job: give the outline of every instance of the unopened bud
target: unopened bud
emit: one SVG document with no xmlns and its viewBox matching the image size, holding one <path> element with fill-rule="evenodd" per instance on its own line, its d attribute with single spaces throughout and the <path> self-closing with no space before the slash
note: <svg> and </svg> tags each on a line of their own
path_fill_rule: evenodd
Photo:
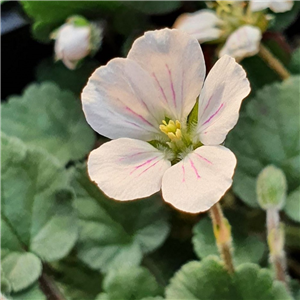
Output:
<svg viewBox="0 0 300 300">
<path fill-rule="evenodd" d="M 89 55 L 93 55 L 99 48 L 101 43 L 102 37 L 102 28 L 91 23 L 83 17 L 79 16 L 74 16 L 67 19 L 66 23 L 60 27 L 51 34 L 51 38 L 55 40 L 55 52 L 56 60 L 62 60 L 66 67 L 70 69 L 75 69 L 79 62 L 84 58 Z"/>
<path fill-rule="evenodd" d="M 280 210 L 284 205 L 286 197 L 287 189 L 287 184 L 285 175 L 282 170 L 272 165 L 269 165 L 262 170 L 258 176 L 256 186 L 257 197 L 259 205 L 265 210 L 270 209 L 275 209 Z"/>
</svg>

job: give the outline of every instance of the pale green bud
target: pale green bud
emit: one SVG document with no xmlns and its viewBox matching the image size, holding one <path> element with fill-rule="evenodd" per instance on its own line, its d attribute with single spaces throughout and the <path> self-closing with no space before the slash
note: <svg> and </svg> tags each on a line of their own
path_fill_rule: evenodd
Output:
<svg viewBox="0 0 300 300">
<path fill-rule="evenodd" d="M 258 176 L 256 184 L 257 199 L 260 206 L 265 210 L 270 209 L 275 209 L 280 210 L 284 206 L 286 197 L 287 189 L 287 184 L 285 175 L 282 170 L 272 165 L 269 165 L 262 170 Z"/>
</svg>

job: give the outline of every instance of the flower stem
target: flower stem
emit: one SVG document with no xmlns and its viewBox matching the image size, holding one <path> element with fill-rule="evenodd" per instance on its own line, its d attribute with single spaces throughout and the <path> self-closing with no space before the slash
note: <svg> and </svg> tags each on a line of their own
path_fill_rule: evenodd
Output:
<svg viewBox="0 0 300 300">
<path fill-rule="evenodd" d="M 41 289 L 44 293 L 46 296 L 48 300 L 65 300 L 65 298 L 61 293 L 50 277 L 43 272 L 39 280 L 39 282 Z"/>
<path fill-rule="evenodd" d="M 279 213 L 277 209 L 267 209 L 267 222 L 268 240 L 268 244 L 270 252 L 270 260 L 273 265 L 276 275 L 276 279 L 284 283 L 287 289 L 289 289 L 288 287 L 286 271 L 286 259 L 284 249 L 284 232 L 283 228 L 280 223 Z"/>
<path fill-rule="evenodd" d="M 280 77 L 283 81 L 284 80 L 290 77 L 290 73 L 289 72 L 279 60 L 264 46 L 261 44 L 260 43 L 259 53 L 258 53 L 261 58 L 267 63 L 269 67 L 275 71 Z"/>
<path fill-rule="evenodd" d="M 216 243 L 218 247 L 221 256 L 225 264 L 226 269 L 230 273 L 234 273 L 234 268 L 232 256 L 232 244 L 231 229 L 230 225 L 228 221 L 224 216 L 220 205 L 217 202 L 210 210 L 210 215 L 212 220 L 214 233 L 216 239 Z"/>
</svg>

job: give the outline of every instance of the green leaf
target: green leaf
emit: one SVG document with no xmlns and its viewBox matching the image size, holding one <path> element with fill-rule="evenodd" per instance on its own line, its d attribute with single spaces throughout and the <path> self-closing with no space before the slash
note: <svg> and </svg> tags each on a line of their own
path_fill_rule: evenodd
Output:
<svg viewBox="0 0 300 300">
<path fill-rule="evenodd" d="M 13 294 L 9 299 L 14 300 L 47 300 L 47 298 L 44 294 L 40 289 L 37 283 L 35 285 L 21 292 Z"/>
<path fill-rule="evenodd" d="M 182 2 L 178 1 L 127 1 L 123 4 L 128 5 L 129 5 L 134 9 L 145 14 L 154 15 L 158 15 L 163 14 L 170 13 L 180 8 Z"/>
<path fill-rule="evenodd" d="M 77 300 L 94 299 L 102 290 L 101 284 L 102 282 L 102 275 L 98 272 L 92 270 L 79 261 L 76 257 L 68 257 L 62 261 L 57 262 L 51 264 L 51 269 L 53 272 L 53 276 L 56 285 L 67 300 Z"/>
<path fill-rule="evenodd" d="M 74 70 L 70 70 L 64 66 L 64 64 L 60 61 L 54 63 L 53 58 L 48 58 L 50 59 L 43 60 L 38 66 L 36 70 L 36 77 L 38 82 L 51 81 L 55 83 L 62 89 L 69 90 L 75 94 L 75 95 L 79 95 L 86 84 L 88 79 L 97 67 L 99 67 L 99 63 L 97 61 L 87 58 L 80 68 Z"/>
<path fill-rule="evenodd" d="M 117 299 L 128 300 L 139 300 L 147 297 L 156 296 L 160 294 L 161 290 L 153 275 L 146 269 L 141 267 L 133 267 L 129 268 L 122 268 L 109 272 L 105 278 L 103 284 L 103 289 L 105 293 L 100 294 L 96 300 L 102 299 L 113 300 Z"/>
<path fill-rule="evenodd" d="M 80 100 L 75 98 L 69 91 L 62 91 L 53 83 L 44 83 L 39 85 L 33 84 L 27 88 L 22 96 L 14 96 L 9 98 L 7 103 L 2 104 L 2 131 L 8 135 L 18 137 L 26 143 L 31 146 L 43 148 L 56 157 L 64 164 L 71 160 L 75 160 L 83 158 L 91 149 L 94 143 L 94 134 L 92 130 L 86 122 L 81 107 Z"/>
<path fill-rule="evenodd" d="M 243 232 L 239 232 L 239 226 L 244 226 L 244 224 L 235 224 L 231 222 L 231 219 L 229 219 L 229 223 L 231 224 L 232 228 L 234 255 L 235 265 L 239 265 L 243 263 L 248 262 L 259 263 L 262 258 L 264 253 L 266 249 L 265 244 L 257 237 L 249 234 L 246 230 Z M 197 255 L 200 259 L 204 258 L 210 255 L 218 255 L 219 253 L 216 243 L 211 222 L 208 218 L 204 218 L 198 222 L 195 226 L 193 230 L 194 235 L 192 241 L 193 241 L 194 249 Z"/>
<path fill-rule="evenodd" d="M 256 178 L 260 171 L 267 165 L 272 164 L 282 169 L 287 177 L 289 192 L 291 192 L 298 188 L 300 180 L 300 154 L 299 135 L 300 131 L 299 116 L 299 96 L 300 76 L 294 76 L 281 83 L 275 83 L 261 89 L 246 107 L 247 116 L 241 117 L 237 125 L 228 136 L 225 144 L 236 154 L 238 163 L 233 182 L 233 188 L 235 193 L 247 204 L 253 207 L 258 207 L 255 190 Z"/>
<path fill-rule="evenodd" d="M 94 19 L 94 18 L 98 19 L 108 13 L 113 12 L 122 4 L 120 1 L 34 1 L 21 1 L 24 10 L 33 20 L 32 31 L 35 38 L 43 42 L 50 42 L 50 33 L 55 29 L 64 23 L 67 18 L 73 15 L 82 15 L 87 18 Z"/>
<path fill-rule="evenodd" d="M 267 65 L 265 61 L 263 61 L 257 54 L 256 56 L 248 57 L 242 60 L 241 64 L 245 70 L 247 74 L 247 78 L 249 79 L 251 88 L 251 95 L 253 95 L 260 89 L 264 86 L 272 83 L 275 81 L 279 81 L 280 77 Z M 257 74 L 261 74 L 258 77 Z"/>
<path fill-rule="evenodd" d="M 230 276 L 225 269 L 220 261 L 214 257 L 208 257 L 200 262 L 194 261 L 186 264 L 174 276 L 166 290 L 166 299 L 205 300 L 212 300 L 216 299 L 229 300 L 235 299 L 244 300 L 292 300 L 282 283 L 274 281 L 269 270 L 261 269 L 257 265 L 248 263 L 239 266 L 236 270 L 234 274 Z"/>
<path fill-rule="evenodd" d="M 292 55 L 292 58 L 289 65 L 289 68 L 293 74 L 299 74 L 300 72 L 300 48 L 295 49 Z"/>
<path fill-rule="evenodd" d="M 121 265 L 128 266 L 139 265 L 144 254 L 153 251 L 163 243 L 169 232 L 169 226 L 167 220 L 168 216 L 162 206 L 162 200 L 155 196 L 147 199 L 124 203 L 106 198 L 94 183 L 89 180 L 84 167 L 76 171 L 74 177 L 74 188 L 77 196 L 75 204 L 80 221 L 80 232 L 78 248 L 78 254 L 81 259 L 93 269 L 100 269 L 105 272 Z"/>
<path fill-rule="evenodd" d="M 271 26 L 270 30 L 278 31 L 282 31 L 285 29 L 295 21 L 300 10 L 300 4 L 298 1 L 294 1 L 294 3 L 293 8 L 289 11 L 282 13 L 277 13 L 272 15 L 276 18 Z"/>
<path fill-rule="evenodd" d="M 19 139 L 11 138 L 2 133 L 1 141 L 2 145 L 1 162 L 2 175 L 1 179 L 2 195 L 1 230 L 2 238 L 1 249 L 8 253 L 5 259 L 9 258 L 10 266 L 13 260 L 17 265 L 22 257 L 31 258 L 30 263 L 22 263 L 22 272 L 17 272 L 21 275 L 26 275 L 23 281 L 18 282 L 19 278 L 11 285 L 14 291 L 27 287 L 39 273 L 33 269 L 37 262 L 32 258 L 37 256 L 44 261 L 50 261 L 57 260 L 65 256 L 75 244 L 77 237 L 77 220 L 72 205 L 73 193 L 68 186 L 69 179 L 65 170 L 54 157 L 43 151 L 26 147 Z M 25 273 L 31 273 L 32 277 Z M 18 256 L 12 253 L 19 253 Z M 7 278 L 9 277 L 4 269 Z"/>
<path fill-rule="evenodd" d="M 40 259 L 32 253 L 11 252 L 5 256 L 1 263 L 3 272 L 5 277 L 8 281 L 13 291 L 17 292 L 27 287 L 36 281 L 39 277 L 42 271 L 42 265 Z"/>
<path fill-rule="evenodd" d="M 300 222 L 300 187 L 299 187 L 289 195 L 286 200 L 286 204 L 284 208 L 285 213 L 293 220 L 297 222 Z"/>
<path fill-rule="evenodd" d="M 6 295 L 11 293 L 11 285 L 8 279 L 7 279 L 5 274 L 4 274 L 2 266 L 1 267 L 1 293 Z M 3 254 L 4 253 L 1 253 L 1 257 Z"/>
</svg>

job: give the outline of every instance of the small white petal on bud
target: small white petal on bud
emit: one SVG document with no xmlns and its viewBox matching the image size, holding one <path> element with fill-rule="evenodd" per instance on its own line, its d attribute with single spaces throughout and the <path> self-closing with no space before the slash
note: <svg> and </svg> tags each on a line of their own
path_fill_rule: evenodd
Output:
<svg viewBox="0 0 300 300">
<path fill-rule="evenodd" d="M 244 25 L 232 33 L 228 38 L 225 44 L 219 53 L 219 57 L 227 54 L 233 57 L 238 61 L 242 60 L 243 58 L 255 55 L 259 52 L 259 47 L 262 36 L 261 30 L 257 27 L 248 25 Z"/>
<path fill-rule="evenodd" d="M 270 209 L 274 209 L 279 210 L 284 206 L 286 197 L 287 189 L 287 184 L 285 175 L 282 170 L 272 165 L 266 167 L 262 170 L 258 176 L 256 184 L 256 189 L 258 202 L 261 207 L 266 210 Z"/>
<path fill-rule="evenodd" d="M 91 23 L 84 18 L 79 16 L 74 16 L 69 18 L 65 24 L 60 27 L 51 34 L 51 38 L 55 39 L 55 56 L 56 60 L 62 60 L 66 67 L 70 69 L 75 69 L 79 61 L 80 61 L 87 56 L 93 54 L 99 48 L 102 37 L 102 29 L 97 31 L 97 37 L 95 34 L 95 25 Z M 93 44 L 97 44 L 96 46 Z"/>
</svg>

